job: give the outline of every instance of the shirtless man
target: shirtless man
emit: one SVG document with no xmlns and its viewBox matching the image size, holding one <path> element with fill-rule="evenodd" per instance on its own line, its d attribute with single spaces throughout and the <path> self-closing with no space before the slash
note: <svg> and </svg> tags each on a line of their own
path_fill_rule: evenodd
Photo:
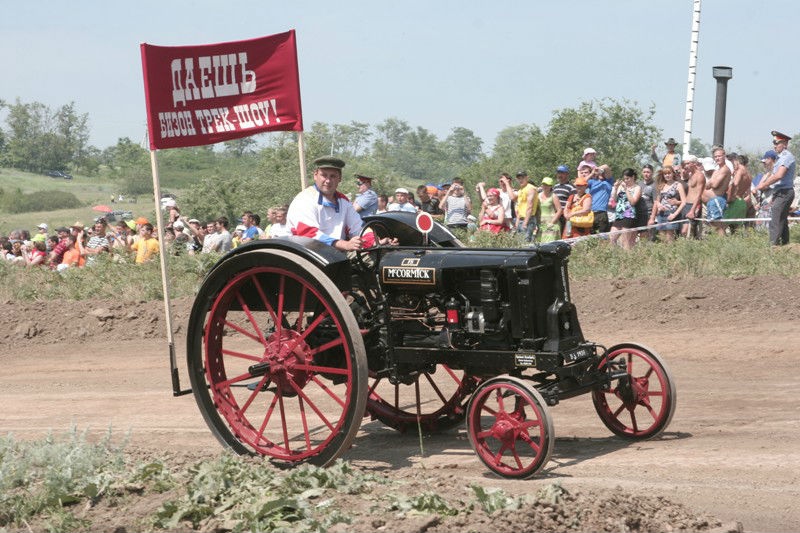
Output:
<svg viewBox="0 0 800 533">
<path fill-rule="evenodd" d="M 686 202 L 681 214 L 681 217 L 689 221 L 683 224 L 681 230 L 681 234 L 685 237 L 699 238 L 700 232 L 700 225 L 698 219 L 701 214 L 701 199 L 706 183 L 705 175 L 701 167 L 702 167 L 697 157 L 693 155 L 688 155 L 683 162 L 683 179 L 687 182 Z"/>
<path fill-rule="evenodd" d="M 717 168 L 713 172 L 705 187 L 702 196 L 702 201 L 706 206 L 708 219 L 719 235 L 725 236 L 725 224 L 719 221 L 723 219 L 725 210 L 727 206 L 727 194 L 732 172 L 726 163 L 725 149 L 717 147 L 713 153 L 713 158 Z"/>
<path fill-rule="evenodd" d="M 746 218 L 752 210 L 752 204 L 750 192 L 752 177 L 747 167 L 748 159 L 745 155 L 734 155 L 733 160 L 734 170 L 728 195 L 729 206 L 726 214 L 726 218 Z M 740 222 L 729 224 L 732 234 L 742 223 Z"/>
</svg>

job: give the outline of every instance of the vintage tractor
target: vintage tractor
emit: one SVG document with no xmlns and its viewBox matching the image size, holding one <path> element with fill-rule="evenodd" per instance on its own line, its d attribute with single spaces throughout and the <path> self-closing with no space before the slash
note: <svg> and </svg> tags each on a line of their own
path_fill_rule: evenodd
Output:
<svg viewBox="0 0 800 533">
<path fill-rule="evenodd" d="M 226 254 L 207 275 L 193 305 L 188 331 L 187 354 L 192 390 L 206 422 L 221 443 L 238 453 L 263 455 L 280 465 L 310 464 L 327 465 L 348 450 L 366 414 L 397 430 L 441 431 L 465 422 L 470 441 L 483 464 L 502 477 L 530 478 L 546 465 L 554 446 L 554 428 L 548 409 L 562 400 L 589 392 L 602 422 L 618 437 L 637 440 L 658 436 L 668 425 L 675 411 L 676 393 L 672 376 L 658 353 L 628 341 L 607 348 L 584 339 L 570 294 L 567 266 L 571 247 L 562 241 L 520 249 L 466 248 L 449 230 L 423 216 L 397 212 L 367 218 L 363 231 L 398 238 L 399 246 L 380 246 L 348 256 L 315 240 L 294 237 L 255 241 Z"/>
</svg>

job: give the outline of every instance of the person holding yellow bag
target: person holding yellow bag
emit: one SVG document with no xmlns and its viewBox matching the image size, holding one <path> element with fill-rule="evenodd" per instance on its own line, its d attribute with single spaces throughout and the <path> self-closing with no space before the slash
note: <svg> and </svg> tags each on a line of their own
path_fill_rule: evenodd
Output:
<svg viewBox="0 0 800 533">
<path fill-rule="evenodd" d="M 591 209 L 591 195 L 587 193 L 588 180 L 582 176 L 576 179 L 574 185 L 577 191 L 568 197 L 564 211 L 564 215 L 567 220 L 562 238 L 568 238 L 589 235 L 591 234 L 594 218 L 594 214 Z"/>
</svg>

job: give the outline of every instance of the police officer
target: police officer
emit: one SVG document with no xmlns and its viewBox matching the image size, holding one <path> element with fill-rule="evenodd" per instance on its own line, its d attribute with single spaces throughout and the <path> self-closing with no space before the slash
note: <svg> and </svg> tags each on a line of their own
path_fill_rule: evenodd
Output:
<svg viewBox="0 0 800 533">
<path fill-rule="evenodd" d="M 780 132 L 772 130 L 774 150 L 779 155 L 771 171 L 766 173 L 757 186 L 757 190 L 763 191 L 769 188 L 772 192 L 773 203 L 771 210 L 771 219 L 769 228 L 770 245 L 784 245 L 789 243 L 788 214 L 795 195 L 793 187 L 796 174 L 796 159 L 787 149 L 790 137 Z"/>
<path fill-rule="evenodd" d="M 355 177 L 358 192 L 353 203 L 354 208 L 362 218 L 375 214 L 378 206 L 378 198 L 377 194 L 372 188 L 373 177 L 364 176 L 356 173 Z"/>
</svg>

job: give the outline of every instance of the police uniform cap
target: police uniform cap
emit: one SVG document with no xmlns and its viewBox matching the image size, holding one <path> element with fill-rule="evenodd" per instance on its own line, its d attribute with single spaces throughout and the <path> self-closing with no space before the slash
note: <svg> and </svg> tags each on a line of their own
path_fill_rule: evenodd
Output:
<svg viewBox="0 0 800 533">
<path fill-rule="evenodd" d="M 331 157 L 321 157 L 313 160 L 313 165 L 317 168 L 330 168 L 337 169 L 341 171 L 345 166 L 345 162 L 339 158 Z"/>
<path fill-rule="evenodd" d="M 787 141 L 791 140 L 791 137 L 783 133 L 773 130 L 772 129 L 771 133 L 775 140 L 780 140 Z"/>
<path fill-rule="evenodd" d="M 366 181 L 370 183 L 372 182 L 374 178 L 371 177 L 358 174 L 355 174 L 355 178 L 360 181 Z"/>
</svg>

